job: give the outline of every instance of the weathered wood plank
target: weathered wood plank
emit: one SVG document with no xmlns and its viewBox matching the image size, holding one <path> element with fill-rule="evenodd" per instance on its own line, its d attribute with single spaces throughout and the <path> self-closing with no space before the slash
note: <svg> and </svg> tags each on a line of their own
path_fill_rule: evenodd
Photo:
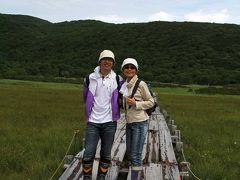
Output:
<svg viewBox="0 0 240 180">
<path fill-rule="evenodd" d="M 181 180 L 180 175 L 177 164 L 167 164 L 169 165 L 165 165 L 163 169 L 163 173 L 162 171 L 164 179 L 176 180 L 180 180 L 180 178 Z"/>
<path fill-rule="evenodd" d="M 160 146 L 161 156 L 161 160 L 164 165 L 163 171 L 163 175 L 165 179 L 171 179 L 178 180 L 180 176 L 178 168 L 177 162 L 172 144 L 171 135 L 165 120 L 163 115 L 161 114 L 159 114 L 159 130 Z"/>
<path fill-rule="evenodd" d="M 118 179 L 119 169 L 120 171 L 120 165 L 122 162 L 124 158 L 126 151 L 126 133 L 125 131 L 126 127 L 126 123 L 124 119 L 120 119 L 122 120 L 118 123 L 118 127 L 117 129 L 118 133 L 116 133 L 114 142 L 111 155 L 112 157 L 112 166 L 110 167 L 106 177 L 106 180 L 113 180 Z"/>
<path fill-rule="evenodd" d="M 151 163 L 149 165 L 145 166 L 143 166 L 143 171 L 144 175 L 143 175 L 145 180 L 163 180 L 162 167 L 162 165 L 161 164 Z M 131 180 L 131 168 L 130 168 L 127 178 L 127 180 Z"/>
<path fill-rule="evenodd" d="M 163 178 L 162 172 L 162 168 L 161 164 L 151 163 L 150 162 L 149 166 L 145 166 L 143 169 L 145 179 L 148 180 L 159 180 L 163 179 L 162 176 Z"/>
<path fill-rule="evenodd" d="M 78 153 L 75 157 L 73 161 L 71 162 L 69 166 L 64 172 L 59 179 L 60 180 L 73 179 L 80 170 L 81 165 L 81 161 L 84 151 L 84 149 Z"/>
<path fill-rule="evenodd" d="M 160 120 L 159 121 L 159 132 L 161 156 L 162 161 L 164 162 L 177 163 L 175 155 L 173 148 L 171 139 L 171 135 L 165 120 L 164 121 L 164 117 L 161 115 L 159 115 Z"/>
<path fill-rule="evenodd" d="M 149 124 L 149 128 L 147 136 L 145 142 L 147 143 L 144 145 L 143 152 L 143 162 L 144 164 L 149 163 L 155 162 L 155 163 L 159 162 L 160 154 L 159 134 L 158 129 L 158 120 L 152 116 L 150 118 Z"/>
</svg>

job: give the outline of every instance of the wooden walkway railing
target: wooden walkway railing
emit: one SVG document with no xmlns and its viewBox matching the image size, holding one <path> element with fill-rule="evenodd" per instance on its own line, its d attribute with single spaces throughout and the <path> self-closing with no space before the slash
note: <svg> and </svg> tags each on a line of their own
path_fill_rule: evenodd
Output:
<svg viewBox="0 0 240 180">
<path fill-rule="evenodd" d="M 172 139 L 176 142 L 178 137 L 172 136 L 169 129 L 166 121 L 163 114 L 159 111 L 158 107 L 155 112 L 151 116 L 149 122 L 149 128 L 147 137 L 145 141 L 143 153 L 143 162 L 144 176 L 146 180 L 166 180 L 164 179 L 178 180 L 180 179 L 180 175 L 177 162 L 174 151 Z M 112 164 L 107 175 L 106 179 L 109 180 L 125 179 L 130 180 L 131 175 L 131 171 L 124 164 L 124 158 L 126 151 L 125 132 L 125 128 L 126 124 L 124 119 L 124 115 L 123 113 L 121 119 L 118 123 L 117 129 L 113 146 L 112 151 Z M 84 149 L 75 156 L 73 160 L 68 166 L 62 175 L 59 179 L 62 180 L 75 180 L 82 179 L 82 172 L 81 159 L 83 155 Z M 93 168 L 93 180 L 96 179 L 97 172 L 99 160 L 100 142 L 99 143 Z"/>
</svg>

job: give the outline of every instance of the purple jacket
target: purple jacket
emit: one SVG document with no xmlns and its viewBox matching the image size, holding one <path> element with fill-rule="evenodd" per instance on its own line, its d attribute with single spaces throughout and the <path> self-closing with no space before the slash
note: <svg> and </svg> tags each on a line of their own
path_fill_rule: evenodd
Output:
<svg viewBox="0 0 240 180">
<path fill-rule="evenodd" d="M 89 75 L 89 83 L 87 86 L 86 80 L 84 81 L 83 92 L 83 98 L 85 106 L 86 120 L 89 121 L 89 119 L 92 109 L 94 102 L 94 96 L 93 91 L 92 93 L 89 87 L 93 84 L 97 82 L 96 81 L 93 77 L 92 79 L 93 73 Z M 120 115 L 119 98 L 119 92 L 116 86 L 116 89 L 113 90 L 111 98 L 112 116 L 113 121 L 118 121 L 116 120 L 120 119 Z M 120 76 L 119 81 L 120 81 L 119 83 L 120 87 L 123 83 L 123 80 Z"/>
</svg>

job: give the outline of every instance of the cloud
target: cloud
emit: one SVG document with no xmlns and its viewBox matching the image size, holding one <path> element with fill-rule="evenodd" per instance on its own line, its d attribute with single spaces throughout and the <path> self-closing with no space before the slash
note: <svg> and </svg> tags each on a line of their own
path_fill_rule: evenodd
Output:
<svg viewBox="0 0 240 180">
<path fill-rule="evenodd" d="M 55 10 L 63 10 L 71 8 L 74 9 L 77 7 L 81 6 L 84 2 L 84 0 L 67 0 L 69 1 L 63 0 L 40 0 L 38 1 L 30 0 L 34 2 L 31 3 L 33 7 L 38 8 L 36 7 L 41 7 L 40 9 L 46 8 L 50 10 L 48 11 Z"/>
<path fill-rule="evenodd" d="M 134 23 L 141 22 L 158 21 L 173 21 L 173 16 L 165 12 L 159 12 L 146 17 L 146 18 L 141 19 L 138 17 L 124 17 L 117 15 L 98 16 L 93 17 L 89 17 L 86 19 L 93 19 L 102 21 L 112 23 Z"/>
<path fill-rule="evenodd" d="M 199 11 L 189 13 L 185 15 L 184 16 L 187 21 L 204 22 L 212 22 L 221 23 L 228 22 L 230 20 L 230 16 L 227 9 L 223 9 L 218 12 L 206 12 L 202 10 L 197 10 Z"/>
<path fill-rule="evenodd" d="M 79 3 L 84 2 L 84 0 L 68 0 L 72 3 Z"/>
<path fill-rule="evenodd" d="M 174 17 L 174 16 L 168 13 L 164 12 L 159 12 L 154 14 L 153 14 L 149 16 L 148 20 L 151 21 L 160 21 L 158 20 L 165 21 L 173 21 Z"/>
<path fill-rule="evenodd" d="M 85 19 L 92 19 L 99 20 L 104 22 L 115 23 L 137 23 L 141 22 L 158 21 L 172 21 L 174 20 L 174 16 L 169 14 L 165 12 L 160 12 L 153 14 L 144 18 L 136 17 L 125 17 L 117 15 L 111 15 L 101 16 L 89 17 Z"/>
<path fill-rule="evenodd" d="M 135 22 L 139 21 L 135 18 L 125 17 L 121 17 L 117 15 L 109 15 L 107 16 L 99 16 L 87 18 L 88 19 L 92 19 L 99 20 L 104 22 L 115 23 L 128 23 Z"/>
</svg>

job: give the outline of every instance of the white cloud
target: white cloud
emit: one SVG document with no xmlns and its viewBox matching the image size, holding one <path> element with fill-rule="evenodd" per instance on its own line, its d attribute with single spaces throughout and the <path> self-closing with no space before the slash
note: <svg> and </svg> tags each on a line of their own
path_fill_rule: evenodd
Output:
<svg viewBox="0 0 240 180">
<path fill-rule="evenodd" d="M 157 21 L 184 21 L 205 22 L 228 23 L 233 23 L 240 24 L 240 5 L 239 0 L 218 1 L 216 0 L 170 0 L 166 1 L 162 0 L 151 0 L 147 1 L 141 0 L 134 0 L 130 1 L 124 0 L 118 0 L 114 1 L 106 0 L 99 1 L 87 0 L 34 0 L 26 0 L 22 1 L 16 0 L 0 0 L 0 12 L 10 14 L 21 14 L 30 15 L 51 21 L 56 22 L 85 19 L 91 17 L 87 19 L 95 19 L 112 23 L 121 23 Z M 196 8 L 201 10 L 194 11 Z"/>
<path fill-rule="evenodd" d="M 154 14 L 150 16 L 149 16 L 148 20 L 151 21 L 160 21 L 158 20 L 165 21 L 173 21 L 174 17 L 174 16 L 168 13 L 164 12 L 159 12 Z"/>
<path fill-rule="evenodd" d="M 135 17 L 124 17 L 117 15 L 99 16 L 91 17 L 86 18 L 88 19 L 93 19 L 102 21 L 112 23 L 133 23 L 140 22 L 157 21 L 173 21 L 173 16 L 165 12 L 160 12 L 151 15 L 145 18 Z"/>
<path fill-rule="evenodd" d="M 70 0 L 71 3 L 80 3 L 84 1 L 85 0 Z"/>
<path fill-rule="evenodd" d="M 217 12 L 206 12 L 202 10 L 198 10 L 198 11 L 190 13 L 185 15 L 185 17 L 187 21 L 204 22 L 212 22 L 221 23 L 228 22 L 230 20 L 230 16 L 227 9 L 222 9 L 221 11 Z"/>
<path fill-rule="evenodd" d="M 88 19 L 93 19 L 102 21 L 112 23 L 129 23 L 139 21 L 135 18 L 123 17 L 121 17 L 117 15 L 110 15 L 108 16 L 99 16 L 87 18 Z"/>
</svg>

